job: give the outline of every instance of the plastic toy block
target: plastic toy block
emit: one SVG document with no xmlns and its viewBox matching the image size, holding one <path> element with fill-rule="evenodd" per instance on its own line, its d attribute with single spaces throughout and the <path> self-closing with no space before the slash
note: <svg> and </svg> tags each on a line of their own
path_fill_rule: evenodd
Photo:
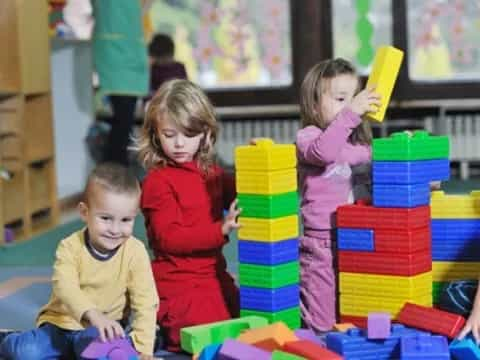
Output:
<svg viewBox="0 0 480 360">
<path fill-rule="evenodd" d="M 432 302 L 434 305 L 439 303 L 440 298 L 441 294 L 447 283 L 448 282 L 432 282 Z"/>
<path fill-rule="evenodd" d="M 242 216 L 256 218 L 276 218 L 291 215 L 298 215 L 299 209 L 299 201 L 297 191 L 273 195 L 268 195 L 246 194 L 240 193 L 237 195 L 238 203 L 238 207 L 242 209 Z"/>
<path fill-rule="evenodd" d="M 211 344 L 218 343 L 222 343 L 225 339 L 232 338 L 236 338 L 243 330 L 266 326 L 268 323 L 266 319 L 254 316 L 235 319 L 188 327 L 181 329 L 180 333 L 181 341 L 181 348 L 188 353 L 199 353 L 202 349 Z"/>
<path fill-rule="evenodd" d="M 222 344 L 212 344 L 207 346 L 201 351 L 201 352 L 198 358 L 198 360 L 213 360 L 217 359 L 218 354 Z"/>
<path fill-rule="evenodd" d="M 479 278 L 480 266 L 480 262 L 445 262 L 434 261 L 432 264 L 432 281 L 442 282 L 458 280 L 476 280 Z"/>
<path fill-rule="evenodd" d="M 340 321 L 343 323 L 351 323 L 355 325 L 356 327 L 366 329 L 367 327 L 367 317 L 365 316 L 356 316 L 348 314 L 342 314 L 341 312 L 340 317 Z"/>
<path fill-rule="evenodd" d="M 277 350 L 276 350 L 272 352 L 272 360 L 309 360 L 301 356 L 299 356 L 285 352 Z"/>
<path fill-rule="evenodd" d="M 435 261 L 480 261 L 480 220 L 474 219 L 432 219 L 432 259 Z"/>
<path fill-rule="evenodd" d="M 120 338 L 107 342 L 102 342 L 99 338 L 93 341 L 85 348 L 81 354 L 82 358 L 89 359 L 106 359 L 104 360 L 113 359 L 123 359 L 134 360 L 138 359 L 138 354 L 131 344 L 129 340 L 125 338 Z"/>
<path fill-rule="evenodd" d="M 355 328 L 357 327 L 352 323 L 338 323 L 333 326 L 333 330 L 339 332 L 346 332 L 348 329 Z"/>
<path fill-rule="evenodd" d="M 266 360 L 271 360 L 271 353 L 251 345 L 247 344 L 231 339 L 226 339 L 219 351 L 217 359 L 220 360 L 241 360 L 245 359 Z"/>
<path fill-rule="evenodd" d="M 399 208 L 410 208 L 429 204 L 430 200 L 430 190 L 429 183 L 423 183 L 407 185 L 398 185 L 376 184 L 374 182 L 372 191 L 373 205 L 376 207 Z"/>
<path fill-rule="evenodd" d="M 380 46 L 377 51 L 374 59 L 371 72 L 367 82 L 367 87 L 375 86 L 375 92 L 381 96 L 381 104 L 375 112 L 369 112 L 366 114 L 368 118 L 375 121 L 382 122 L 384 118 L 390 99 L 400 68 L 404 55 L 403 51 L 391 46 Z"/>
<path fill-rule="evenodd" d="M 454 338 L 458 334 L 465 324 L 465 320 L 462 316 L 429 307 L 422 306 L 406 302 L 397 318 L 398 321 L 403 324 L 446 336 L 450 338 Z"/>
<path fill-rule="evenodd" d="M 367 339 L 385 339 L 390 336 L 391 320 L 390 314 L 386 313 L 369 313 L 367 317 Z"/>
<path fill-rule="evenodd" d="M 340 360 L 343 358 L 336 354 L 324 348 L 313 342 L 306 340 L 299 340 L 292 342 L 288 342 L 284 345 L 282 350 L 286 352 L 302 356 L 310 360 Z"/>
<path fill-rule="evenodd" d="M 421 160 L 442 159 L 449 158 L 449 140 L 447 136 L 430 136 L 427 131 L 419 130 L 415 130 L 412 135 L 407 132 L 397 132 L 392 134 L 386 138 L 378 138 L 373 140 L 373 161 L 404 161 Z"/>
<path fill-rule="evenodd" d="M 411 253 L 424 250 L 430 251 L 431 245 L 431 233 L 430 226 L 426 226 L 422 228 L 408 229 L 378 229 L 374 231 L 375 251 L 380 252 Z"/>
<path fill-rule="evenodd" d="M 283 322 L 278 322 L 267 326 L 246 331 L 239 335 L 237 339 L 240 342 L 253 345 L 267 351 L 279 350 L 287 341 L 297 341 L 298 339 L 293 332 Z"/>
<path fill-rule="evenodd" d="M 480 219 L 480 191 L 473 191 L 468 195 L 448 195 L 441 191 L 435 191 L 431 193 L 431 211 L 432 219 Z"/>
<path fill-rule="evenodd" d="M 258 139 L 255 145 L 249 145 L 237 146 L 235 149 L 235 166 L 236 170 L 250 170 L 267 171 L 283 169 L 288 169 L 296 167 L 297 162 L 295 145 L 291 144 L 277 144 L 271 139 L 266 138 L 262 139 Z"/>
<path fill-rule="evenodd" d="M 369 313 L 377 311 L 389 313 L 395 320 L 406 301 L 425 306 L 432 306 L 432 297 L 431 293 L 427 293 L 418 297 L 406 298 L 374 297 L 372 296 L 363 296 L 347 294 L 341 294 L 339 301 L 341 314 L 350 314 L 356 316 L 367 316 Z"/>
<path fill-rule="evenodd" d="M 339 228 L 337 231 L 337 245 L 339 250 L 375 251 L 374 240 L 374 231 L 367 229 L 353 229 Z"/>
<path fill-rule="evenodd" d="M 366 330 L 358 329 L 349 329 L 346 333 L 332 332 L 327 334 L 326 338 L 327 348 L 336 353 L 342 355 L 344 360 L 375 360 L 400 359 L 400 339 L 406 337 L 414 337 L 425 332 L 407 328 L 399 324 L 393 324 L 391 327 L 391 336 L 384 340 L 369 340 L 366 336 Z"/>
<path fill-rule="evenodd" d="M 298 260 L 299 256 L 299 244 L 298 239 L 291 239 L 275 242 L 262 242 L 243 240 L 238 240 L 238 258 L 240 263 L 245 263 L 263 265 L 275 265 Z"/>
<path fill-rule="evenodd" d="M 319 337 L 310 329 L 298 329 L 294 331 L 295 334 L 299 340 L 308 340 L 317 344 L 325 348 L 325 344 L 323 340 Z"/>
<path fill-rule="evenodd" d="M 454 339 L 451 343 L 449 347 L 450 352 L 454 359 L 459 360 L 475 360 L 480 359 L 480 349 L 471 335 L 469 335 L 462 340 Z"/>
<path fill-rule="evenodd" d="M 248 264 L 239 263 L 239 285 L 262 288 L 277 288 L 298 283 L 300 280 L 300 270 L 298 261 L 294 261 L 288 263 L 272 266 Z"/>
<path fill-rule="evenodd" d="M 291 329 L 296 329 L 300 328 L 301 323 L 300 312 L 300 308 L 297 306 L 292 308 L 275 312 L 267 312 L 242 309 L 240 309 L 240 316 L 258 316 L 263 317 L 267 319 L 269 323 L 273 323 L 281 321 L 287 325 Z"/>
<path fill-rule="evenodd" d="M 376 297 L 380 298 L 384 297 L 401 299 L 414 298 L 432 293 L 432 273 L 428 272 L 413 276 L 404 276 L 382 275 L 359 273 L 339 272 L 339 293 L 345 294 Z"/>
<path fill-rule="evenodd" d="M 280 288 L 272 289 L 254 288 L 252 287 L 240 286 L 240 309 L 263 311 L 266 312 L 275 312 L 299 306 L 299 286 L 295 284 L 296 285 L 291 285 Z"/>
<path fill-rule="evenodd" d="M 238 193 L 255 194 L 272 195 L 297 191 L 297 173 L 296 169 L 289 169 L 285 170 L 279 170 L 266 172 L 256 171 L 236 171 L 236 188 Z"/>
<path fill-rule="evenodd" d="M 297 215 L 293 215 L 274 219 L 265 219 L 249 218 L 240 216 L 239 221 L 241 227 L 238 232 L 238 238 L 244 240 L 271 242 L 279 241 L 298 237 L 299 233 L 299 224 Z"/>
<path fill-rule="evenodd" d="M 418 336 L 402 338 L 400 346 L 401 360 L 415 360 L 419 359 L 426 360 L 450 360 L 450 354 L 447 339 L 443 336 L 419 335 Z"/>
<path fill-rule="evenodd" d="M 339 251 L 338 256 L 339 272 L 363 273 L 388 275 L 411 276 L 431 271 L 432 268 L 431 255 L 430 251 L 423 251 L 410 254 L 392 253 L 368 252 Z"/>
<path fill-rule="evenodd" d="M 428 183 L 434 181 L 444 181 L 449 179 L 450 175 L 450 163 L 449 159 L 437 159 L 433 160 L 403 161 L 372 161 L 372 184 L 400 184 L 405 185 L 409 184 Z"/>
<path fill-rule="evenodd" d="M 401 230 L 419 228 L 430 226 L 430 206 L 421 206 L 413 208 L 380 208 L 371 206 L 360 202 L 359 204 L 340 206 L 337 210 L 337 227 L 342 228 L 357 228 L 379 230 L 377 229 Z"/>
</svg>

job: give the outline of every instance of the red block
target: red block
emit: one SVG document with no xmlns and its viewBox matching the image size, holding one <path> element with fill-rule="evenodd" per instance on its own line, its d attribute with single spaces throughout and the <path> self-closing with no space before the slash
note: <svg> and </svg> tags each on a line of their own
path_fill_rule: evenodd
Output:
<svg viewBox="0 0 480 360">
<path fill-rule="evenodd" d="M 423 206 L 412 208 L 383 208 L 360 204 L 340 206 L 337 210 L 337 227 L 342 228 L 351 228 L 372 229 L 376 231 L 378 229 L 398 229 L 403 230 L 407 229 L 422 228 L 430 226 L 430 206 Z"/>
<path fill-rule="evenodd" d="M 431 251 L 431 230 L 430 226 L 421 228 L 396 230 L 390 229 L 379 229 L 374 231 L 374 240 L 375 252 L 385 252 L 408 253 L 412 253 L 424 250 Z"/>
<path fill-rule="evenodd" d="M 366 329 L 367 327 L 367 322 L 368 318 L 359 316 L 347 315 L 340 314 L 340 322 L 343 323 L 351 323 L 360 328 Z"/>
<path fill-rule="evenodd" d="M 351 251 L 339 251 L 338 255 L 339 271 L 344 272 L 396 275 L 410 276 L 431 271 L 432 267 L 431 250 L 408 254 L 402 253 L 363 252 Z"/>
<path fill-rule="evenodd" d="M 462 316 L 437 309 L 410 303 L 406 303 L 403 307 L 398 316 L 397 321 L 402 324 L 424 330 L 439 334 L 444 335 L 450 338 L 455 338 L 464 326 L 465 320 Z"/>
<path fill-rule="evenodd" d="M 341 356 L 331 351 L 324 348 L 319 345 L 308 340 L 298 340 L 300 341 L 287 342 L 283 345 L 282 351 L 297 355 L 302 356 L 310 360 L 339 360 L 343 359 Z"/>
</svg>

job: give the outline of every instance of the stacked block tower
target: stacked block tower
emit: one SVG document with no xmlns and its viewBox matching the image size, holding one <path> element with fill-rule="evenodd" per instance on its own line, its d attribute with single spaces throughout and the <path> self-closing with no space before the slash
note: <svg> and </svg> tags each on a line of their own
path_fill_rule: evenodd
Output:
<svg viewBox="0 0 480 360">
<path fill-rule="evenodd" d="M 267 318 L 270 322 L 283 321 L 292 329 L 300 327 L 298 237 L 299 231 L 296 156 L 295 146 L 291 144 L 276 144 L 270 139 L 259 139 L 255 145 L 239 146 L 235 151 L 236 182 L 239 206 L 242 210 L 239 221 L 241 225 L 238 233 L 240 298 L 241 316 L 255 315 Z"/>
<path fill-rule="evenodd" d="M 431 202 L 432 224 L 432 254 L 433 302 L 438 304 L 440 293 L 446 282 L 458 280 L 478 280 L 480 265 L 480 191 L 475 191 L 466 195 L 447 195 L 440 191 L 432 192 Z"/>
<path fill-rule="evenodd" d="M 449 178 L 449 164 L 448 159 L 449 147 L 448 138 L 443 136 L 430 136 L 424 131 L 416 131 L 412 134 L 407 132 L 395 133 L 387 138 L 375 139 L 373 145 L 373 166 L 372 171 L 373 193 L 373 206 L 361 203 L 339 207 L 337 211 L 339 274 L 340 310 L 342 322 L 351 322 L 364 326 L 368 313 L 380 311 L 389 313 L 395 319 L 405 302 L 409 302 L 427 306 L 432 305 L 432 276 L 430 212 L 430 182 L 445 180 Z"/>
</svg>

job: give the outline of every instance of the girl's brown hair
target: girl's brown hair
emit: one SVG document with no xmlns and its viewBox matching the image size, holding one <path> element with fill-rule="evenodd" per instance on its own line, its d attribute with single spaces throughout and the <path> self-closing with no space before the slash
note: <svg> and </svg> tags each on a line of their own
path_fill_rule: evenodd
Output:
<svg viewBox="0 0 480 360">
<path fill-rule="evenodd" d="M 341 58 L 322 61 L 312 67 L 306 75 L 302 83 L 301 90 L 301 99 L 300 104 L 302 127 L 313 125 L 325 130 L 328 126 L 328 124 L 320 112 L 316 110 L 321 102 L 322 93 L 325 91 L 326 83 L 337 76 L 347 74 L 359 77 L 355 69 L 351 63 Z M 371 144 L 372 138 L 371 126 L 367 120 L 363 120 L 359 126 L 354 129 L 349 139 L 352 144 Z M 361 89 L 359 78 L 356 93 Z"/>
<path fill-rule="evenodd" d="M 158 129 L 160 122 L 167 119 L 174 123 L 182 133 L 188 136 L 195 136 L 199 134 L 205 134 L 195 157 L 201 169 L 208 174 L 215 162 L 214 145 L 216 141 L 218 128 L 213 107 L 206 95 L 197 85 L 187 80 L 179 79 L 174 79 L 163 84 L 154 95 L 147 108 L 143 125 L 139 137 L 135 140 L 136 144 L 134 148 L 138 152 L 139 160 L 147 170 L 156 167 L 164 167 L 173 162 L 165 154 L 161 146 Z"/>
</svg>

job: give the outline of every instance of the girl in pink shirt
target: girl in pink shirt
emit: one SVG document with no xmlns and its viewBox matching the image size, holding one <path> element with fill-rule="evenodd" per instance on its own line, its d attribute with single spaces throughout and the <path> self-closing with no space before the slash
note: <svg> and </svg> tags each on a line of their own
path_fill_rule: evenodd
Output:
<svg viewBox="0 0 480 360">
<path fill-rule="evenodd" d="M 335 323 L 335 277 L 332 252 L 334 248 L 332 233 L 335 226 L 334 214 L 338 206 L 353 202 L 352 166 L 369 163 L 371 159 L 371 130 L 368 123 L 360 118 L 364 113 L 374 110 L 380 103 L 380 97 L 371 89 L 360 90 L 360 80 L 354 68 L 347 60 L 335 59 L 318 63 L 308 72 L 302 84 L 301 93 L 301 110 L 302 128 L 298 131 L 296 140 L 299 165 L 301 200 L 301 211 L 304 227 L 304 234 L 300 241 L 301 291 L 301 310 L 305 325 L 318 332 L 329 331 Z"/>
</svg>

